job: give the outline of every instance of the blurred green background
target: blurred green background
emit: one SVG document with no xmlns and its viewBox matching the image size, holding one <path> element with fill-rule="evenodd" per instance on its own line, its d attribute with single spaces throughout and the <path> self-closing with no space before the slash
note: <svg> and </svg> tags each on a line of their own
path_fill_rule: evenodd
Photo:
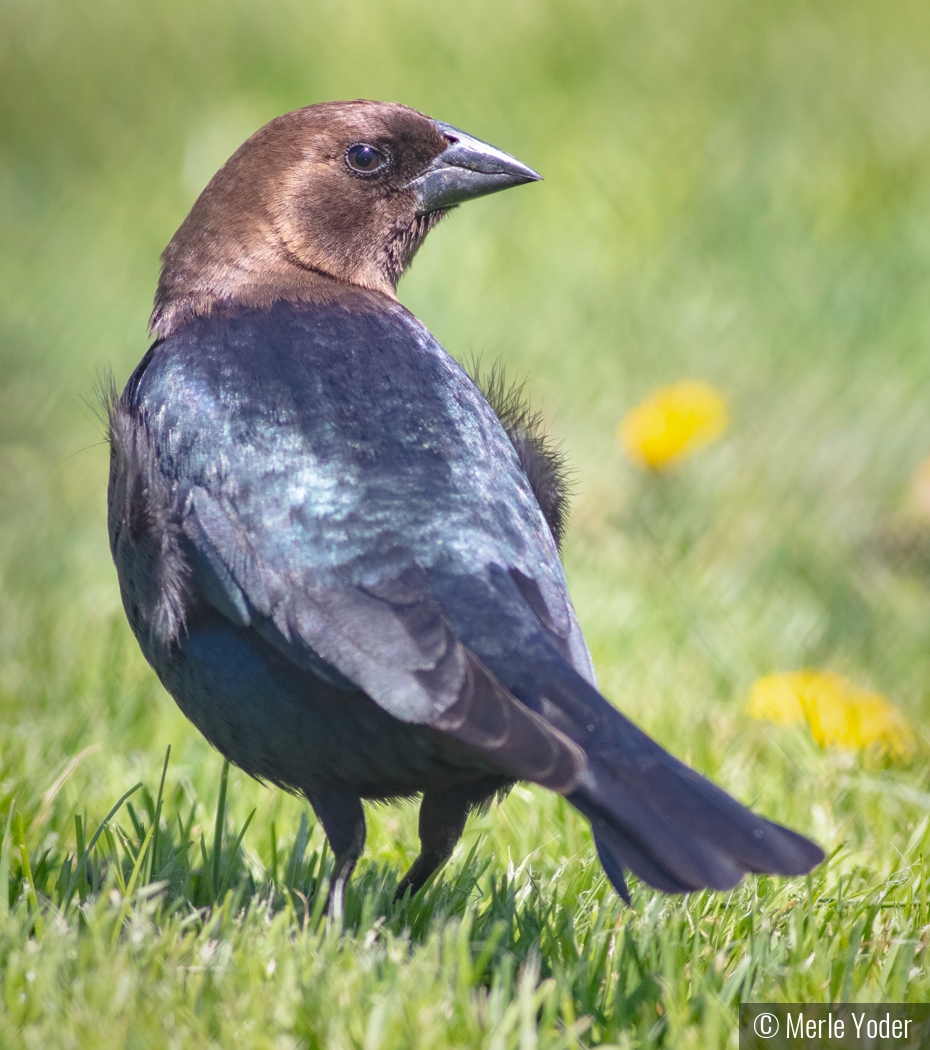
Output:
<svg viewBox="0 0 930 1050">
<path fill-rule="evenodd" d="M 930 6 L 923 0 L 790 0 L 774 5 L 742 0 L 478 0 L 466 5 L 413 0 L 125 3 L 114 0 L 0 0 L 0 813 L 14 796 L 38 822 L 35 840 L 66 843 L 73 809 L 88 806 L 100 817 L 134 779 L 157 777 L 166 744 L 175 748 L 171 775 L 202 799 L 214 798 L 220 764 L 147 671 L 124 624 L 104 530 L 107 454 L 96 413 L 95 380 L 111 368 L 121 385 L 147 347 L 146 325 L 162 250 L 211 174 L 266 119 L 314 101 L 361 97 L 402 101 L 507 149 L 543 173 L 545 182 L 462 207 L 432 234 L 398 293 L 456 357 L 506 361 L 569 454 L 576 494 L 565 556 L 569 579 L 606 693 L 665 743 L 766 812 L 835 844 L 852 841 L 875 872 L 892 870 L 896 849 L 912 835 L 930 778 L 925 761 L 883 773 L 886 794 L 840 790 L 846 765 L 746 719 L 742 706 L 754 678 L 775 671 L 829 666 L 890 697 L 920 727 L 930 724 L 930 531 L 909 501 L 910 477 L 930 451 Z M 664 478 L 644 476 L 625 461 L 614 434 L 619 418 L 658 383 L 705 378 L 729 396 L 734 422 L 723 440 Z M 300 803 L 233 777 L 235 812 L 260 807 L 245 846 L 262 852 L 271 815 L 293 835 Z M 415 843 L 410 809 L 374 819 L 370 855 L 400 867 Z M 492 815 L 481 824 L 503 866 L 518 847 L 514 822 Z M 98 743 L 45 807 L 42 800 L 71 757 Z M 546 812 L 530 793 L 510 813 Z"/>
</svg>

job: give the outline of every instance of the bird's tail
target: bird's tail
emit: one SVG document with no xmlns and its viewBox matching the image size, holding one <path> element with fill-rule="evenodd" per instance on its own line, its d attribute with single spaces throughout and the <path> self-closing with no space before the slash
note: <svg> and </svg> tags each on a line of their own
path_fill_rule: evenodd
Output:
<svg viewBox="0 0 930 1050">
<path fill-rule="evenodd" d="M 584 747 L 589 765 L 567 799 L 590 820 L 598 853 L 606 873 L 622 898 L 629 899 L 624 873 L 628 869 L 647 883 L 666 892 L 688 892 L 703 888 L 725 890 L 734 887 L 747 872 L 801 876 L 825 859 L 822 849 L 804 836 L 756 815 L 700 774 L 673 757 L 614 708 L 585 680 L 566 667 L 563 673 L 540 684 L 541 701 L 551 720 Z"/>
</svg>

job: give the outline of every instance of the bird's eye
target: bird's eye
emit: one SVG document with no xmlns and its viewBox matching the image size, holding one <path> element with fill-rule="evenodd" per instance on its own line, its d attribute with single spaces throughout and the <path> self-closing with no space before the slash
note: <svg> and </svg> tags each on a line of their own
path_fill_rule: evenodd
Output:
<svg viewBox="0 0 930 1050">
<path fill-rule="evenodd" d="M 388 159 L 384 152 L 371 145 L 361 143 L 351 146 L 346 152 L 346 162 L 351 171 L 356 173 L 366 175 L 374 174 L 384 169 L 387 165 Z"/>
</svg>

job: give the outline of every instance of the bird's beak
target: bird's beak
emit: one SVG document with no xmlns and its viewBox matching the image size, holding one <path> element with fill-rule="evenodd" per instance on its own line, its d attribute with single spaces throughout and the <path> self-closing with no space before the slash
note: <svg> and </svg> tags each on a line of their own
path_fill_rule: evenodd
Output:
<svg viewBox="0 0 930 1050">
<path fill-rule="evenodd" d="M 507 188 L 542 179 L 538 173 L 506 153 L 443 122 L 433 121 L 434 125 L 448 142 L 447 148 L 435 159 L 426 171 L 409 184 L 416 194 L 417 214 L 423 214 L 448 207 Z"/>
</svg>

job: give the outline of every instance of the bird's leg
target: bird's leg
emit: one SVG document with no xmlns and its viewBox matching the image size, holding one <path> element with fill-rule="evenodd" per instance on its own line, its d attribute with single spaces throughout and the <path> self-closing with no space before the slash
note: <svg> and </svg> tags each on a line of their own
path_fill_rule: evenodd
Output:
<svg viewBox="0 0 930 1050">
<path fill-rule="evenodd" d="M 307 793 L 311 805 L 325 832 L 334 856 L 333 872 L 327 905 L 333 917 L 342 920 L 344 890 L 364 847 L 366 832 L 365 816 L 360 798 L 350 793 L 336 790 Z"/>
<path fill-rule="evenodd" d="M 424 792 L 419 814 L 419 835 L 421 847 L 420 853 L 399 884 L 395 896 L 395 901 L 401 900 L 409 889 L 411 896 L 416 893 L 433 873 L 448 860 L 462 834 L 469 811 L 485 799 L 476 797 L 474 785 L 462 785 L 441 791 Z M 487 797 L 488 792 L 484 791 L 480 795 Z"/>
<path fill-rule="evenodd" d="M 459 788 L 424 793 L 419 813 L 418 829 L 421 848 L 418 856 L 399 884 L 394 899 L 401 900 L 409 889 L 411 896 L 420 889 L 432 873 L 448 860 L 462 834 L 468 814 L 473 804 L 471 796 Z"/>
</svg>

